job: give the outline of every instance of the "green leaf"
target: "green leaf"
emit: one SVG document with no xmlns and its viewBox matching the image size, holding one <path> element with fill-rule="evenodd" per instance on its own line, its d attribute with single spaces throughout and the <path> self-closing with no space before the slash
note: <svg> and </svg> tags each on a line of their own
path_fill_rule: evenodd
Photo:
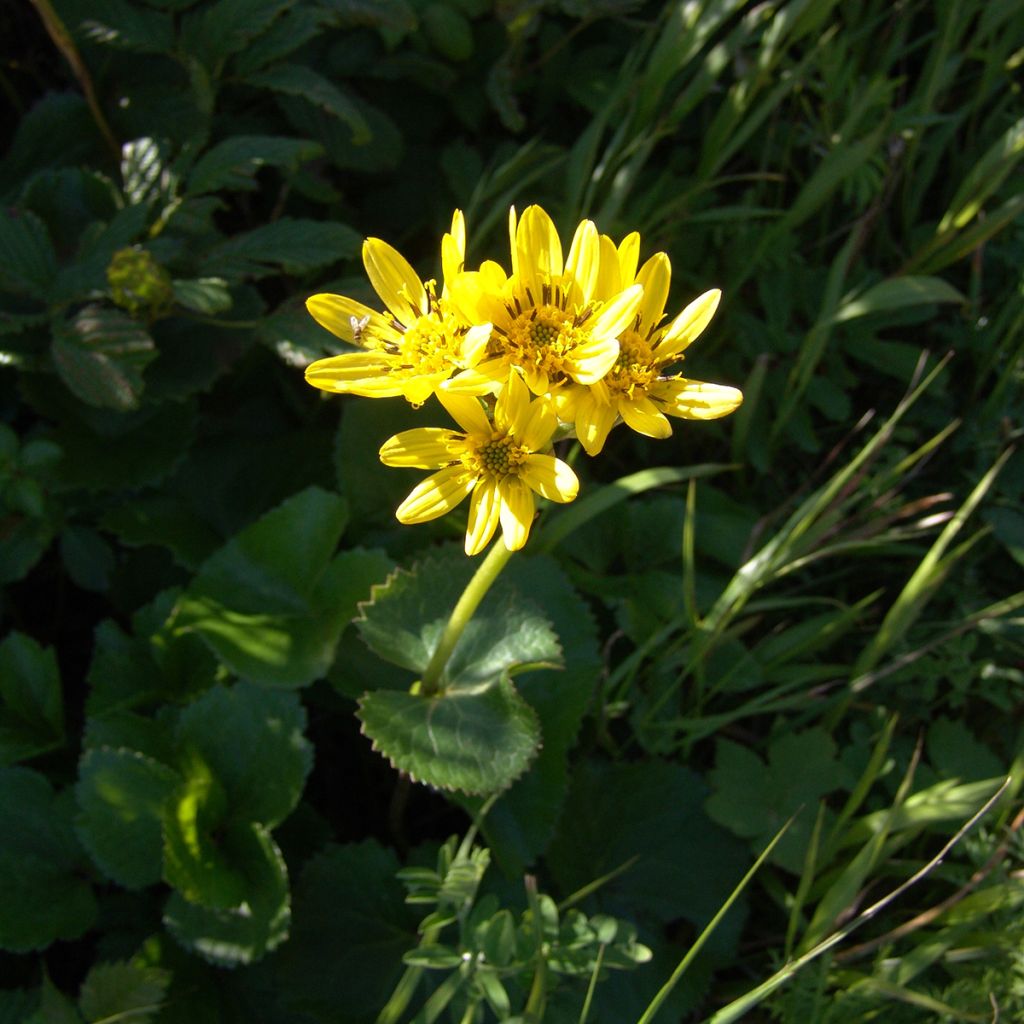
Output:
<svg viewBox="0 0 1024 1024">
<path fill-rule="evenodd" d="M 548 851 L 547 862 L 562 892 L 572 893 L 609 873 L 618 873 L 599 888 L 602 911 L 634 921 L 639 914 L 663 923 L 681 917 L 700 927 L 709 922 L 733 890 L 751 861 L 743 845 L 708 819 L 701 806 L 707 791 L 699 776 L 681 766 L 653 759 L 642 763 L 610 764 L 593 760 L 584 762 L 575 774 L 556 836 Z M 716 941 L 736 942 L 738 918 L 732 928 L 717 932 Z"/>
<path fill-rule="evenodd" d="M 503 572 L 503 578 L 540 605 L 550 617 L 563 648 L 565 669 L 531 671 L 516 678 L 518 690 L 540 718 L 543 745 L 535 762 L 488 813 L 484 822 L 484 833 L 504 871 L 517 875 L 527 870 L 548 844 L 562 809 L 568 786 L 568 753 L 575 741 L 582 718 L 594 694 L 595 684 L 602 666 L 596 626 L 588 605 L 573 588 L 555 560 L 544 557 L 516 557 Z"/>
<path fill-rule="evenodd" d="M 45 300 L 57 270 L 56 256 L 46 227 L 40 218 L 30 212 L 10 208 L 0 210 L 0 291 L 9 291 L 28 294 L 33 297 Z"/>
<path fill-rule="evenodd" d="M 45 777 L 26 768 L 0 768 L 0 856 L 0 948 L 13 952 L 27 952 L 44 948 L 55 941 L 76 939 L 91 926 L 96 914 L 96 903 L 90 886 L 85 880 L 86 862 L 71 825 L 68 804 L 55 795 Z"/>
<path fill-rule="evenodd" d="M 48 976 L 44 973 L 37 1012 L 25 1020 L 16 1024 L 83 1024 L 83 1020 L 74 1003 L 63 994 L 52 982 Z"/>
<path fill-rule="evenodd" d="M 0 645 L 0 763 L 5 765 L 30 758 L 63 745 L 65 736 L 60 674 L 53 650 L 41 648 L 32 638 L 20 633 L 11 633 Z"/>
<path fill-rule="evenodd" d="M 960 721 L 941 716 L 932 722 L 927 732 L 927 750 L 929 759 L 943 780 L 957 779 L 963 782 L 972 782 L 997 777 L 1005 773 L 1005 766 L 989 747 L 979 741 L 967 725 Z"/>
<path fill-rule="evenodd" d="M 115 422 L 106 421 L 99 427 L 78 408 L 55 414 L 60 424 L 49 436 L 65 450 L 59 480 L 63 487 L 90 490 L 118 489 L 127 486 L 137 488 L 163 479 L 184 456 L 192 442 L 197 418 L 195 405 L 189 402 L 167 402 L 155 407 L 148 405 L 136 415 L 118 413 Z"/>
<path fill-rule="evenodd" d="M 931 276 L 903 276 L 889 279 L 867 289 L 852 299 L 846 300 L 835 313 L 832 322 L 839 323 L 863 316 L 916 305 L 944 303 L 963 303 L 967 300 L 959 291 L 940 278 Z"/>
<path fill-rule="evenodd" d="M 108 877 L 129 890 L 157 883 L 161 879 L 162 837 L 162 816 L 165 805 L 180 782 L 179 776 L 169 767 L 134 750 L 104 749 L 87 750 L 80 764 L 76 793 L 80 813 L 77 822 L 78 835 L 94 861 Z"/>
<path fill-rule="evenodd" d="M 204 564 L 192 586 L 178 602 L 169 627 L 174 634 L 194 630 L 236 674 L 263 685 L 294 687 L 303 686 L 324 675 L 332 662 L 337 641 L 351 613 L 346 600 L 351 552 L 330 559 L 348 517 L 344 501 L 315 487 L 294 496 L 238 535 Z"/>
<path fill-rule="evenodd" d="M 189 54 L 211 67 L 229 55 L 243 50 L 278 18 L 294 5 L 297 0 L 218 0 L 184 16 L 181 27 L 178 44 L 179 52 Z"/>
<path fill-rule="evenodd" d="M 172 894 L 165 909 L 164 923 L 183 946 L 215 964 L 231 967 L 252 963 L 287 939 L 291 914 L 287 870 L 281 853 L 268 831 L 258 824 L 233 827 L 227 835 L 240 884 L 241 896 L 234 905 L 222 907 L 200 906 L 185 899 L 181 893 Z"/>
<path fill-rule="evenodd" d="M 51 352 L 60 377 L 72 392 L 88 404 L 122 411 L 133 410 L 139 406 L 143 389 L 142 369 L 157 355 L 152 339 L 142 326 L 119 311 L 93 305 L 83 308 L 74 317 L 55 328 Z"/>
<path fill-rule="evenodd" d="M 248 823 L 225 824 L 229 817 L 228 801 L 223 787 L 199 755 L 188 751 L 185 760 L 185 779 L 163 807 L 163 878 L 188 901 L 218 908 L 234 907 L 242 903 L 246 896 L 246 881 L 237 864 L 240 846 L 243 857 L 249 834 Z"/>
<path fill-rule="evenodd" d="M 374 588 L 371 600 L 360 605 L 361 617 L 355 622 L 364 640 L 382 658 L 420 674 L 427 666 L 454 607 L 477 566 L 451 547 L 443 554 L 416 563 L 410 571 L 398 570 L 385 584 Z M 493 587 L 464 631 L 445 669 L 442 686 L 474 687 L 524 665 L 559 665 L 562 651 L 548 621 L 503 580 Z"/>
<path fill-rule="evenodd" d="M 286 57 L 315 37 L 334 20 L 333 11 L 303 5 L 292 8 L 274 22 L 263 34 L 235 56 L 233 64 L 235 73 L 244 79 L 260 68 Z"/>
<path fill-rule="evenodd" d="M 370 128 L 361 112 L 349 96 L 340 90 L 330 81 L 306 65 L 294 64 L 278 64 L 273 67 L 249 76 L 248 83 L 282 93 L 287 96 L 300 97 L 347 125 L 352 134 L 351 143 L 358 146 L 367 144 L 373 138 Z"/>
<path fill-rule="evenodd" d="M 359 250 L 361 239 L 357 233 L 345 225 L 284 217 L 247 232 L 240 233 L 213 247 L 206 256 L 202 267 L 207 274 L 232 278 L 259 277 L 274 273 L 280 268 L 291 274 L 299 274 L 353 257 Z"/>
<path fill-rule="evenodd" d="M 208 522 L 185 500 L 162 492 L 134 498 L 132 502 L 121 504 L 104 512 L 99 524 L 102 529 L 116 534 L 122 543 L 130 546 L 159 545 L 171 550 L 177 564 L 194 571 L 218 547 L 221 538 Z"/>
<path fill-rule="evenodd" d="M 360 699 L 358 715 L 363 724 L 363 731 L 373 742 L 374 749 L 383 754 L 397 770 L 407 774 L 414 780 L 439 788 L 473 794 L 492 793 L 506 788 L 526 769 L 542 742 L 536 715 L 506 678 L 496 684 L 477 690 L 452 690 L 440 697 L 427 698 L 400 691 L 377 690 Z"/>
<path fill-rule="evenodd" d="M 322 145 L 309 140 L 273 136 L 237 135 L 214 146 L 197 161 L 187 180 L 186 193 L 193 196 L 221 190 L 252 190 L 256 188 L 255 174 L 263 166 L 277 166 L 294 172 L 302 163 L 323 155 Z"/>
<path fill-rule="evenodd" d="M 97 593 L 105 593 L 109 588 L 111 574 L 116 564 L 114 553 L 110 545 L 99 532 L 86 526 L 73 525 L 65 528 L 60 535 L 60 548 L 62 560 L 70 578 L 78 587 Z"/>
<path fill-rule="evenodd" d="M 233 301 L 226 282 L 222 278 L 208 277 L 193 280 L 185 279 L 177 279 L 172 282 L 174 299 L 181 306 L 204 315 L 212 316 L 228 310 L 232 307 Z"/>
<path fill-rule="evenodd" d="M 798 733 L 785 733 L 769 745 L 767 766 L 751 751 L 729 740 L 717 740 L 715 768 L 709 777 L 715 791 L 706 804 L 709 816 L 739 836 L 750 839 L 754 847 L 763 848 L 794 813 L 801 812 L 774 852 L 773 861 L 796 873 L 801 872 L 818 802 L 824 795 L 849 786 L 847 772 L 838 760 L 835 742 L 825 731 L 817 727 Z"/>
<path fill-rule="evenodd" d="M 184 710 L 179 721 L 179 738 L 184 745 L 198 751 L 224 788 L 232 821 L 257 821 L 272 829 L 288 816 L 297 804 L 312 764 L 312 748 L 303 733 L 306 723 L 305 712 L 295 694 L 270 691 L 240 682 L 231 689 L 219 685 L 206 693 Z M 223 728 L 228 721 L 231 729 Z"/>
<path fill-rule="evenodd" d="M 306 864 L 295 886 L 292 934 L 287 944 L 263 965 L 269 981 L 297 1013 L 310 1013 L 317 1019 L 330 1020 L 343 1005 L 347 1016 L 354 1020 L 372 1019 L 387 1000 L 402 971 L 401 955 L 416 942 L 416 919 L 403 901 L 404 890 L 395 877 L 400 865 L 395 853 L 370 839 L 357 844 L 329 845 Z"/>
<path fill-rule="evenodd" d="M 120 0 L 104 0 L 102 7 L 93 6 L 88 17 L 83 19 L 75 26 L 77 33 L 90 42 L 142 53 L 171 53 L 174 45 L 173 24 L 169 15 Z"/>
<path fill-rule="evenodd" d="M 124 962 L 94 964 L 83 983 L 79 998 L 79 1006 L 85 1019 L 92 1024 L 149 1024 L 162 1006 L 166 990 L 171 978 L 170 972 L 159 968 Z"/>
</svg>

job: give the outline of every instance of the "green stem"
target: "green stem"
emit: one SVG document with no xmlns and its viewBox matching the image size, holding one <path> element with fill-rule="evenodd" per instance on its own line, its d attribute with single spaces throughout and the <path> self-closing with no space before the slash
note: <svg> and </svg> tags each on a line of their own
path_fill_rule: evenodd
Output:
<svg viewBox="0 0 1024 1024">
<path fill-rule="evenodd" d="M 498 538 L 468 584 L 456 605 L 420 682 L 419 694 L 428 697 L 437 694 L 440 688 L 439 681 L 451 655 L 463 632 L 486 594 L 510 558 L 512 552 L 506 548 L 502 539 Z"/>
</svg>

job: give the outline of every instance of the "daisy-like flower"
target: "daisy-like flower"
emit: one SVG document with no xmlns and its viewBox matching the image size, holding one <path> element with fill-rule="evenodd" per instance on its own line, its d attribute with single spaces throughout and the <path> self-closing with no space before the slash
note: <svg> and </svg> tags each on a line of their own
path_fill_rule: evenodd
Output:
<svg viewBox="0 0 1024 1024">
<path fill-rule="evenodd" d="M 423 282 L 403 256 L 386 242 L 373 237 L 365 239 L 362 250 L 364 265 L 372 285 L 387 309 L 383 314 L 353 299 L 333 294 L 317 294 L 307 300 L 307 308 L 316 321 L 342 339 L 361 347 L 363 351 L 337 355 L 313 362 L 306 370 L 306 380 L 313 386 L 333 393 L 349 393 L 369 397 L 405 397 L 411 404 L 420 405 L 452 374 L 473 365 L 483 353 L 490 333 L 490 324 L 478 321 L 472 326 L 457 318 L 448 299 L 449 282 L 464 268 L 465 228 L 462 212 L 456 209 L 450 231 L 442 240 L 443 291 L 438 297 L 434 281 Z"/>
<path fill-rule="evenodd" d="M 619 334 L 633 321 L 643 290 L 631 281 L 620 292 L 597 295 L 601 239 L 592 221 L 580 222 L 566 259 L 552 220 L 540 206 L 529 206 L 517 222 L 515 209 L 510 210 L 511 277 L 495 261 L 484 262 L 479 271 L 460 274 L 451 283 L 451 300 L 465 322 L 493 324 L 487 349 L 476 365 L 459 374 L 446 385 L 446 390 L 467 393 L 497 391 L 512 370 L 520 372 L 534 395 L 546 395 L 573 383 L 591 385 L 604 377 L 619 356 Z"/>
<path fill-rule="evenodd" d="M 546 452 L 558 423 L 550 398 L 533 400 L 518 373 L 511 373 L 498 395 L 491 420 L 477 396 L 439 393 L 439 399 L 463 430 L 417 428 L 394 435 L 381 447 L 380 458 L 384 465 L 438 470 L 412 490 L 395 513 L 401 523 L 420 523 L 443 516 L 471 494 L 465 549 L 468 555 L 477 554 L 490 542 L 500 522 L 505 546 L 512 551 L 525 546 L 535 513 L 535 493 L 560 504 L 574 500 L 580 484 L 571 467 Z"/>
<path fill-rule="evenodd" d="M 563 421 L 574 423 L 578 439 L 590 456 L 600 453 L 611 430 L 620 420 L 637 432 L 655 438 L 669 437 L 673 432 L 667 416 L 689 419 L 715 419 L 731 413 L 742 403 L 742 393 L 734 387 L 693 380 L 678 374 L 665 373 L 668 367 L 683 360 L 684 350 L 704 331 L 719 305 L 721 294 L 716 288 L 703 293 L 668 324 L 662 324 L 670 282 L 670 261 L 665 253 L 656 253 L 637 271 L 639 235 L 633 232 L 617 248 L 609 237 L 602 236 L 597 296 L 617 294 L 630 282 L 643 286 L 643 297 L 630 323 L 619 333 L 619 355 L 603 377 L 585 386 L 576 385 L 559 395 L 558 414 Z"/>
</svg>

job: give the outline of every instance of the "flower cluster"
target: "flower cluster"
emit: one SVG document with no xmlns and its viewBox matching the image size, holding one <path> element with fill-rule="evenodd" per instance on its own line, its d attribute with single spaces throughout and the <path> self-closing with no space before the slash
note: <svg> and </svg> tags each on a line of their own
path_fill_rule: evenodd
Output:
<svg viewBox="0 0 1024 1024">
<path fill-rule="evenodd" d="M 489 543 L 500 523 L 505 544 L 512 551 L 525 545 L 534 514 L 534 494 L 562 503 L 575 499 L 579 483 L 570 466 L 550 454 L 553 437 L 575 435 L 587 453 L 596 456 L 619 421 L 643 435 L 662 439 L 672 434 L 668 417 L 715 419 L 736 410 L 743 397 L 737 388 L 693 380 L 671 370 L 714 316 L 721 292 L 708 290 L 669 321 L 665 313 L 671 273 L 668 255 L 658 252 L 639 267 L 640 238 L 634 231 L 617 245 L 588 219 L 579 224 L 566 255 L 550 216 L 540 206 L 530 206 L 519 218 L 510 210 L 511 274 L 493 260 L 466 270 L 464 218 L 457 210 L 441 246 L 443 282 L 423 281 L 396 249 L 374 237 L 363 242 L 366 273 L 386 309 L 379 311 L 340 295 L 318 294 L 307 300 L 308 311 L 323 326 L 356 349 L 314 362 L 305 372 L 309 384 L 327 391 L 374 397 L 402 397 L 418 407 L 434 394 L 463 431 L 424 427 L 400 433 L 386 442 L 379 455 L 386 465 L 436 470 L 398 507 L 398 519 L 409 524 L 440 517 L 471 495 L 466 551 L 474 555 Z"/>
</svg>

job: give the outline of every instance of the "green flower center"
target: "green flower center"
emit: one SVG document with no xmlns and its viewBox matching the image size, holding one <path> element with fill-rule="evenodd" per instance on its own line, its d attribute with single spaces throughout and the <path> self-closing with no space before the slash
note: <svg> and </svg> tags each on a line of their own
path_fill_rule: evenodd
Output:
<svg viewBox="0 0 1024 1024">
<path fill-rule="evenodd" d="M 519 468 L 527 459 L 529 452 L 526 448 L 516 444 L 512 437 L 507 436 L 486 442 L 476 447 L 473 459 L 475 463 L 474 469 L 478 472 L 500 479 L 511 474 L 517 473 Z"/>
</svg>

